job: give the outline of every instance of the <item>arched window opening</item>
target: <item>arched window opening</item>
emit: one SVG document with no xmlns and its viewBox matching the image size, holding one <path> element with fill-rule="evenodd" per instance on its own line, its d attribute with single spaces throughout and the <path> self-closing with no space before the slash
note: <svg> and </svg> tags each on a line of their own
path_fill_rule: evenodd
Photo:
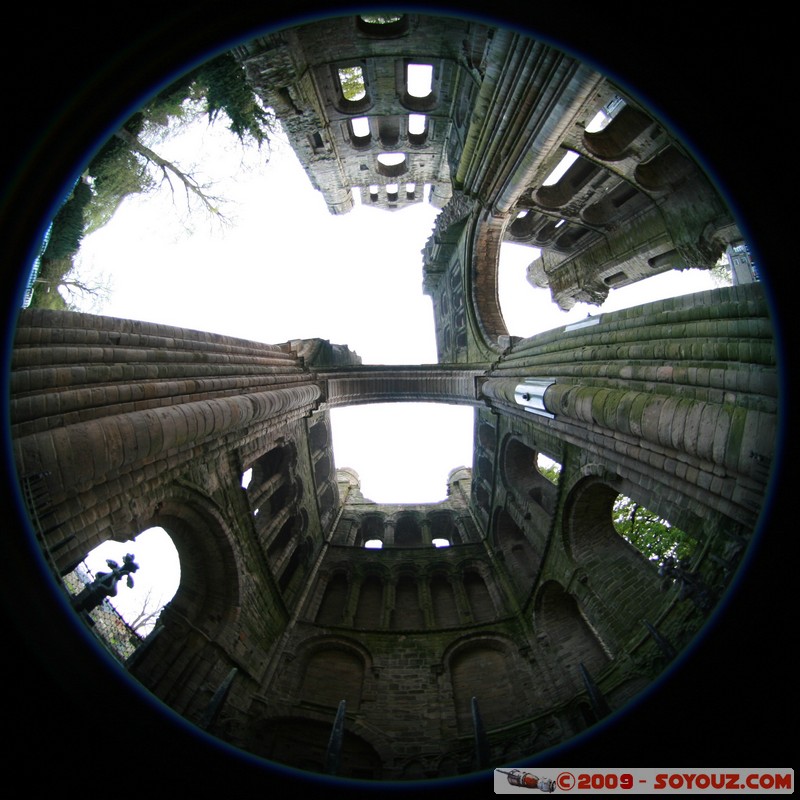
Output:
<svg viewBox="0 0 800 800">
<path fill-rule="evenodd" d="M 425 133 L 427 125 L 427 117 L 423 114 L 415 114 L 411 113 L 408 118 L 408 134 L 414 136 L 418 136 Z"/>
<path fill-rule="evenodd" d="M 350 102 L 356 102 L 366 97 L 366 88 L 364 76 L 362 68 L 358 65 L 338 69 L 338 75 L 341 92 L 343 97 Z"/>
<path fill-rule="evenodd" d="M 551 469 L 546 471 L 550 474 L 544 475 L 539 468 L 540 460 L 537 452 L 516 438 L 511 438 L 506 445 L 504 452 L 503 469 L 508 488 L 513 489 L 529 508 L 531 500 L 548 513 L 553 513 L 556 499 L 556 491 L 553 485 L 558 479 L 558 471 Z"/>
<path fill-rule="evenodd" d="M 364 543 L 365 548 L 369 542 L 377 542 L 381 543 L 380 545 L 372 544 L 368 546 L 373 547 L 382 546 L 382 542 L 384 537 L 384 521 L 382 517 L 376 515 L 374 516 L 367 516 L 363 518 L 359 527 L 357 541 Z"/>
<path fill-rule="evenodd" d="M 241 475 L 241 484 L 242 488 L 246 490 L 252 480 L 253 472 L 253 468 L 249 468 Z"/>
<path fill-rule="evenodd" d="M 541 557 L 527 538 L 522 530 L 507 511 L 500 509 L 495 516 L 494 537 L 497 546 L 504 556 L 510 574 L 520 592 L 526 595 L 531 589 L 540 566 Z"/>
<path fill-rule="evenodd" d="M 689 558 L 695 550 L 698 543 L 696 539 L 630 498 L 620 494 L 614 501 L 612 515 L 615 530 L 626 540 L 651 561 L 662 563 L 668 558 L 683 559 Z"/>
<path fill-rule="evenodd" d="M 419 98 L 426 98 L 431 94 L 433 86 L 433 66 L 429 64 L 424 64 L 408 63 L 406 70 L 407 93 L 412 97 Z"/>
<path fill-rule="evenodd" d="M 368 549 L 381 549 L 383 546 L 383 542 L 379 539 L 369 539 L 364 543 L 364 547 Z"/>
<path fill-rule="evenodd" d="M 370 137 L 370 127 L 368 117 L 357 117 L 350 120 L 350 124 L 353 136 L 357 139 L 362 139 Z"/>
<path fill-rule="evenodd" d="M 448 547 L 451 545 L 450 541 L 444 538 L 434 538 L 432 541 L 433 546 L 437 548 Z"/>
<path fill-rule="evenodd" d="M 181 573 L 178 553 L 169 535 L 163 528 L 153 527 L 142 532 L 131 542 L 106 541 L 88 554 L 83 563 L 65 578 L 71 591 L 76 594 L 102 573 L 109 573 L 112 567 L 108 564 L 109 560 L 121 566 L 125 554 L 132 553 L 138 568 L 132 575 L 132 587 L 127 586 L 124 578 L 117 585 L 117 595 L 109 597 L 89 615 L 95 620 L 95 630 L 113 645 L 127 645 L 124 628 L 116 618 L 117 613 L 128 627 L 141 636 L 146 636 L 154 627 L 164 607 L 175 595 L 179 586 Z"/>
<path fill-rule="evenodd" d="M 382 175 L 386 177 L 397 177 L 405 173 L 408 169 L 407 157 L 405 153 L 395 152 L 387 152 L 378 154 L 376 159 L 377 163 L 377 171 Z"/>
</svg>

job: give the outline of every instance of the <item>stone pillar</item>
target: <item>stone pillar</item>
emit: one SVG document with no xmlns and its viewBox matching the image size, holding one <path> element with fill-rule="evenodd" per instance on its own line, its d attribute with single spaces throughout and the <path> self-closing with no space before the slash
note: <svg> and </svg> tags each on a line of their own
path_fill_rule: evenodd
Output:
<svg viewBox="0 0 800 800">
<path fill-rule="evenodd" d="M 383 543 L 384 547 L 390 547 L 394 546 L 395 521 L 386 519 L 384 523 L 384 534 Z"/>
<path fill-rule="evenodd" d="M 427 517 L 423 517 L 420 522 L 422 541 L 424 546 L 432 546 L 431 525 L 430 521 Z"/>
</svg>

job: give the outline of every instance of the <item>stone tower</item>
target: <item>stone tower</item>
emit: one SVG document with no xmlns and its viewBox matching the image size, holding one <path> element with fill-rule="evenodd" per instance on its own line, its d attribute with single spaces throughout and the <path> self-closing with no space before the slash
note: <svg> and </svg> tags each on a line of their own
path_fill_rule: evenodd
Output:
<svg viewBox="0 0 800 800">
<path fill-rule="evenodd" d="M 450 776 L 520 760 L 571 739 L 638 697 L 695 638 L 732 581 L 762 513 L 777 444 L 778 373 L 773 326 L 762 286 L 755 282 L 602 315 L 522 340 L 508 336 L 497 301 L 497 260 L 501 241 L 515 241 L 541 248 L 528 273 L 563 308 L 666 269 L 710 266 L 743 236 L 717 192 L 676 138 L 603 75 L 543 43 L 491 26 L 408 14 L 388 21 L 341 17 L 254 39 L 235 51 L 253 83 L 279 114 L 305 167 L 334 214 L 348 211 L 355 187 L 366 200 L 389 208 L 427 196 L 445 207 L 423 255 L 422 286 L 434 302 L 439 364 L 414 367 L 365 366 L 351 351 L 322 340 L 265 344 L 155 324 L 65 312 L 24 311 L 16 328 L 11 379 L 11 430 L 15 465 L 38 541 L 56 575 L 65 573 L 109 537 L 124 542 L 154 524 L 166 528 L 181 555 L 181 587 L 161 618 L 161 626 L 125 665 L 130 675 L 180 716 L 248 753 L 313 772 L 325 771 L 331 727 L 344 699 L 344 728 L 337 775 L 383 781 Z M 423 506 L 381 506 L 362 497 L 356 473 L 335 467 L 328 411 L 342 405 L 426 400 L 475 408 L 473 463 L 449 475 L 447 501 Z M 621 495 L 667 520 L 696 543 L 687 561 L 654 563 L 615 530 L 611 510 Z M 432 67 L 430 93 L 420 98 L 408 90 L 409 64 Z M 358 69 L 364 97 L 347 99 L 342 81 Z M 561 178 L 549 180 L 567 152 L 575 156 Z M 556 477 L 541 468 L 540 455 L 561 467 Z"/>
</svg>

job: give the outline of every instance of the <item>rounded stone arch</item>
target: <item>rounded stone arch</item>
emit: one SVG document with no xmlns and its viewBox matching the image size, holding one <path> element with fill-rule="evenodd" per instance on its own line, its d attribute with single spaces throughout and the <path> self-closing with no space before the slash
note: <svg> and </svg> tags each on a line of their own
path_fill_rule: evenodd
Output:
<svg viewBox="0 0 800 800">
<path fill-rule="evenodd" d="M 514 435 L 510 435 L 504 438 L 501 448 L 500 473 L 505 486 L 515 492 L 529 507 L 533 504 L 548 515 L 554 514 L 557 497 L 557 487 L 540 472 L 537 463 L 538 451 Z"/>
<path fill-rule="evenodd" d="M 615 529 L 612 513 L 615 501 L 620 492 L 620 481 L 611 482 L 606 475 L 587 475 L 576 482 L 569 491 L 564 506 L 562 537 L 566 551 L 570 555 L 601 604 L 611 604 L 615 610 L 613 618 L 606 623 L 613 624 L 618 636 L 626 638 L 639 628 L 641 618 L 657 619 L 667 601 L 658 572 L 658 564 L 650 561 Z"/>
<path fill-rule="evenodd" d="M 471 251 L 465 278 L 466 282 L 465 296 L 469 298 L 468 315 L 474 319 L 484 349 L 493 354 L 503 352 L 499 342 L 500 338 L 508 336 L 508 330 L 500 307 L 498 286 L 500 249 L 506 227 L 512 219 L 508 214 L 501 217 L 480 218 L 476 221 L 470 243 Z"/>
<path fill-rule="evenodd" d="M 178 552 L 181 574 L 179 587 L 168 608 L 169 613 L 161 616 L 166 627 L 172 614 L 179 615 L 197 629 L 210 636 L 225 628 L 235 617 L 241 602 L 243 576 L 246 572 L 239 556 L 233 533 L 212 504 L 204 498 L 187 491 L 175 493 L 159 503 L 142 528 L 160 527 L 166 531 Z"/>
<path fill-rule="evenodd" d="M 401 513 L 397 518 L 395 523 L 394 538 L 394 545 L 398 547 L 418 547 L 423 545 L 423 538 L 422 527 L 416 514 L 412 513 Z"/>
<path fill-rule="evenodd" d="M 432 540 L 441 539 L 446 539 L 452 545 L 461 544 L 461 535 L 458 529 L 455 512 L 451 510 L 429 512 L 426 518 L 429 524 L 431 537 Z"/>
<path fill-rule="evenodd" d="M 517 684 L 516 647 L 500 634 L 489 633 L 457 639 L 444 653 L 443 662 L 451 683 L 455 718 L 459 735 L 467 735 L 473 732 L 472 698 L 475 697 L 484 727 L 489 731 L 506 725 L 524 715 L 526 704 L 519 701 L 519 694 L 514 688 Z"/>
<path fill-rule="evenodd" d="M 385 542 L 386 530 L 386 525 L 385 516 L 380 513 L 368 513 L 361 518 L 356 537 L 356 545 L 363 547 L 367 541 L 374 540 Z"/>
<path fill-rule="evenodd" d="M 162 610 L 156 628 L 128 664 L 128 672 L 147 689 L 181 715 L 198 714 L 208 701 L 201 683 L 210 673 L 225 674 L 231 667 L 230 653 L 235 649 L 240 628 L 240 617 L 246 574 L 234 533 L 210 501 L 193 490 L 177 488 L 158 503 L 143 523 L 142 530 L 157 526 L 166 532 L 177 550 L 180 563 L 180 582 L 174 597 Z"/>
<path fill-rule="evenodd" d="M 485 453 L 481 453 L 478 458 L 476 465 L 478 477 L 490 484 L 491 484 L 493 477 L 492 461 Z"/>
<path fill-rule="evenodd" d="M 571 488 L 564 503 L 563 532 L 565 548 L 575 562 L 589 573 L 600 568 L 607 572 L 610 562 L 616 562 L 620 567 L 625 563 L 629 569 L 652 577 L 651 589 L 657 589 L 657 565 L 651 562 L 619 534 L 614 526 L 612 513 L 615 501 L 621 491 L 620 480 L 609 481 L 605 476 L 590 475 L 578 480 Z"/>
<path fill-rule="evenodd" d="M 532 588 L 541 565 L 541 553 L 537 552 L 523 530 L 514 518 L 506 509 L 498 508 L 494 513 L 491 529 L 491 540 L 494 546 L 503 556 L 510 576 L 515 586 L 523 596 L 527 596 Z"/>
</svg>

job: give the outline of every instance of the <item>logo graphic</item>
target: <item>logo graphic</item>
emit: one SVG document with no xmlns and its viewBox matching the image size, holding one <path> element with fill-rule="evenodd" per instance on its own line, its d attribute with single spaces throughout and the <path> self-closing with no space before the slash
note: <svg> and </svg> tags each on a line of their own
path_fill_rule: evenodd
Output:
<svg viewBox="0 0 800 800">
<path fill-rule="evenodd" d="M 496 769 L 495 771 L 506 775 L 510 785 L 525 788 L 534 789 L 538 789 L 544 792 L 552 793 L 555 790 L 556 782 L 550 779 L 538 776 L 531 773 L 522 771 L 517 769 L 507 770 Z M 570 773 L 561 773 L 565 775 Z"/>
</svg>

